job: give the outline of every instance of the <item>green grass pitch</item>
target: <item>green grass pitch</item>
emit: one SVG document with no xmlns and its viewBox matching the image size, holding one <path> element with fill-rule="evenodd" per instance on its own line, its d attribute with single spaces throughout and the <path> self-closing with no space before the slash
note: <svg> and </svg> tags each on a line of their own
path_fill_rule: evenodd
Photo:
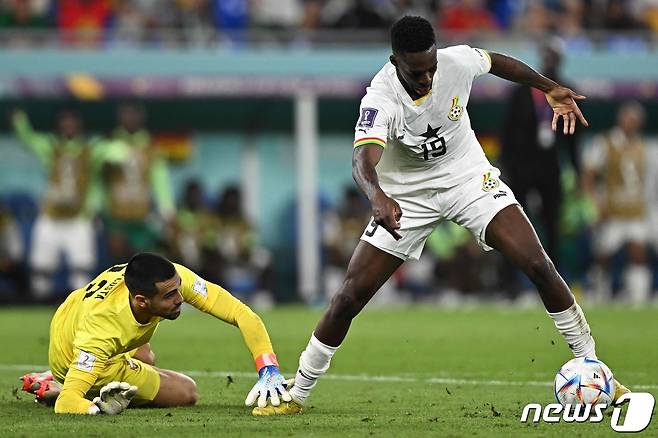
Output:
<svg viewBox="0 0 658 438">
<path fill-rule="evenodd" d="M 189 307 L 176 322 L 163 322 L 152 340 L 158 366 L 191 373 L 198 383 L 201 399 L 196 407 L 171 409 L 133 409 L 115 417 L 55 416 L 50 409 L 34 404 L 30 395 L 17 391 L 19 376 L 47 363 L 48 324 L 53 308 L 5 308 L 0 310 L 0 415 L 0 436 L 95 436 L 99 437 L 192 436 L 397 436 L 555 436 L 572 437 L 613 436 L 608 413 L 602 423 L 523 424 L 519 421 L 523 405 L 532 402 L 546 404 L 554 402 L 551 384 L 555 371 L 572 356 L 543 309 L 521 310 L 486 306 L 456 310 L 422 307 L 387 309 L 366 309 L 354 322 L 348 338 L 334 358 L 330 371 L 318 384 L 303 415 L 283 418 L 253 418 L 242 403 L 256 376 L 250 357 L 237 329 Z M 634 389 L 658 395 L 658 308 L 600 307 L 585 309 L 596 340 L 598 353 L 623 383 Z M 301 307 L 285 307 L 261 313 L 269 331 L 286 377 L 295 371 L 299 355 L 321 313 Z M 641 435 L 658 437 L 658 416 L 652 422 Z"/>
</svg>

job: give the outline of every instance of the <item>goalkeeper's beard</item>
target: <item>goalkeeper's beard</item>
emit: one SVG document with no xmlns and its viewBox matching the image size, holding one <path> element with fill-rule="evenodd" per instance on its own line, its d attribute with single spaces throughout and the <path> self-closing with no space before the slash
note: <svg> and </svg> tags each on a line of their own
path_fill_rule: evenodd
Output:
<svg viewBox="0 0 658 438">
<path fill-rule="evenodd" d="M 182 304 L 178 306 L 173 310 L 172 311 L 167 313 L 163 313 L 153 308 L 150 302 L 148 304 L 149 310 L 152 314 L 163 318 L 169 320 L 174 320 L 178 318 L 180 316 Z"/>
</svg>

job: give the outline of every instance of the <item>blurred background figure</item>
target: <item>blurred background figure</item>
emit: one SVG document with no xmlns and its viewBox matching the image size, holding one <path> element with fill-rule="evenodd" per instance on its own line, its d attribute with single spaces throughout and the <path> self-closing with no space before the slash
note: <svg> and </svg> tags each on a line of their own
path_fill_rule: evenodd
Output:
<svg viewBox="0 0 658 438">
<path fill-rule="evenodd" d="M 220 222 L 218 217 L 212 210 L 206 198 L 204 187 L 197 179 L 187 180 L 184 188 L 182 198 L 179 204 L 171 249 L 176 258 L 182 260 L 188 266 L 213 283 L 222 279 L 221 271 L 222 267 L 222 258 L 218 248 Z"/>
<path fill-rule="evenodd" d="M 108 139 L 96 143 L 93 154 L 95 174 L 94 201 L 98 205 L 102 216 L 109 255 L 111 263 L 117 263 L 128 258 L 138 250 L 157 251 L 161 249 L 168 225 L 174 218 L 175 208 L 167 163 L 153 144 L 151 136 L 145 126 L 145 115 L 143 107 L 136 103 L 121 103 L 117 109 L 117 126 Z"/>
<path fill-rule="evenodd" d="M 332 297 L 327 295 L 335 292 L 343 280 L 346 268 L 366 225 L 370 219 L 371 212 L 368 202 L 356 187 L 349 186 L 344 189 L 342 199 L 336 208 L 328 209 L 323 216 L 323 244 L 325 255 L 323 272 L 325 297 L 329 301 Z"/>
<path fill-rule="evenodd" d="M 652 283 L 652 275 L 649 265 L 648 243 L 649 239 L 648 231 L 647 176 L 647 140 L 643 132 L 645 112 L 642 106 L 635 101 L 622 104 L 617 114 L 617 123 L 611 130 L 595 138 L 586 152 L 584 162 L 584 186 L 588 192 L 597 202 L 599 214 L 598 224 L 594 233 L 596 258 L 596 265 L 594 275 L 597 280 L 594 288 L 601 293 L 617 295 L 619 287 L 612 280 L 611 275 L 618 271 L 621 275 L 621 297 L 635 303 L 640 303 L 649 299 Z"/>
<path fill-rule="evenodd" d="M 507 110 L 501 134 L 502 151 L 500 159 L 503 170 L 503 177 L 507 182 L 528 215 L 536 221 L 544 247 L 555 264 L 559 267 L 559 227 L 562 199 L 561 175 L 563 155 L 568 156 L 571 167 L 578 173 L 579 169 L 578 151 L 579 129 L 575 135 L 564 135 L 562 131 L 563 123 L 559 122 L 557 132 L 552 131 L 551 125 L 553 112 L 541 91 L 526 86 L 518 85 L 513 88 L 507 104 Z M 569 85 L 559 74 L 563 55 L 563 42 L 557 38 L 551 38 L 540 45 L 541 73 L 557 82 Z"/>
<path fill-rule="evenodd" d="M 219 224 L 216 244 L 222 264 L 217 267 L 226 288 L 251 301 L 256 301 L 261 305 L 265 305 L 272 300 L 271 292 L 274 286 L 274 274 L 270 251 L 261 245 L 256 232 L 243 212 L 242 192 L 238 186 L 229 185 L 220 194 L 215 211 Z"/>
<path fill-rule="evenodd" d="M 474 82 L 468 112 L 486 156 L 500 168 L 537 230 L 544 247 L 576 294 L 585 293 L 583 299 L 643 297 L 658 286 L 658 207 L 658 82 L 655 71 L 658 0 L 358 0 L 0 0 L 0 114 L 25 107 L 34 125 L 53 135 L 34 133 L 24 114 L 0 126 L 0 199 L 6 204 L 5 230 L 19 229 L 23 250 L 17 262 L 0 262 L 28 274 L 36 298 L 58 299 L 53 292 L 75 286 L 72 271 L 84 278 L 98 266 L 124 261 L 135 251 L 161 251 L 248 299 L 274 296 L 277 302 L 324 303 L 340 282 L 349 256 L 372 212 L 355 189 L 350 167 L 355 110 L 371 75 L 382 67 L 381 53 L 389 53 L 389 25 L 404 14 L 422 15 L 437 26 L 439 48 L 458 43 L 512 54 L 554 79 L 572 81 L 571 88 L 589 98 L 580 104 L 591 126 L 577 131 L 575 138 L 550 131 L 550 111 L 541 93 L 483 77 Z M 467 232 L 442 223 L 429 238 L 421 261 L 404 265 L 375 298 L 381 304 L 415 302 L 449 305 L 471 300 L 533 304 L 530 283 L 495 254 L 482 254 Z M 629 195 L 623 204 L 615 199 L 610 160 L 619 158 L 619 167 L 645 163 L 640 185 L 647 190 L 645 240 L 608 249 L 602 243 L 610 222 L 632 222 L 642 216 Z M 635 135 L 642 140 L 644 152 L 620 158 L 598 145 L 584 155 L 580 145 L 605 144 L 625 129 L 613 119 L 620 102 L 635 99 L 643 106 L 645 122 Z M 84 116 L 86 137 L 82 136 L 78 114 L 55 116 L 59 107 L 73 102 Z M 70 238 L 72 231 L 48 232 L 52 223 L 79 225 L 85 238 Z M 14 239 L 5 237 L 4 259 L 16 260 Z M 583 178 L 580 156 L 594 163 Z M 34 138 L 49 146 L 19 147 Z M 28 287 L 15 286 L 17 300 Z M 631 172 L 619 171 L 626 184 Z"/>
<path fill-rule="evenodd" d="M 57 116 L 57 134 L 47 134 L 34 131 L 25 112 L 15 111 L 12 115 L 12 122 L 16 135 L 37 157 L 48 174 L 47 186 L 41 202 L 41 210 L 34 226 L 30 256 L 30 264 L 33 296 L 38 300 L 46 300 L 52 297 L 53 280 L 61 261 L 61 255 L 65 256 L 69 273 L 68 287 L 75 289 L 83 286 L 89 281 L 91 270 L 96 267 L 97 252 L 93 225 L 89 217 L 89 174 L 91 166 L 91 151 L 89 143 L 82 133 L 82 122 L 79 114 L 71 108 L 65 108 L 60 110 Z"/>
<path fill-rule="evenodd" d="M 19 228 L 11 212 L 2 200 L 0 200 L 0 302 L 10 302 L 17 301 L 26 302 L 26 292 L 28 289 L 27 277 L 23 264 L 24 253 L 23 240 Z"/>
<path fill-rule="evenodd" d="M 499 27 L 494 15 L 487 7 L 485 1 L 479 0 L 467 0 L 463 1 L 455 1 L 451 2 L 441 10 L 437 24 L 437 30 L 444 31 L 455 32 L 463 38 L 478 33 L 496 31 Z"/>
</svg>

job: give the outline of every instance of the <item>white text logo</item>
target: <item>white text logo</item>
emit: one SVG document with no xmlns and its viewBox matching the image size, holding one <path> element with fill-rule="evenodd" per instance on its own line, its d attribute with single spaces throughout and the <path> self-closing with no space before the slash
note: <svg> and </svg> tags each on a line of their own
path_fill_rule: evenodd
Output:
<svg viewBox="0 0 658 438">
<path fill-rule="evenodd" d="M 611 419 L 611 428 L 618 432 L 639 432 L 645 429 L 650 423 L 653 413 L 655 402 L 653 395 L 649 393 L 634 392 L 625 394 L 618 399 L 614 406 Z M 556 423 L 561 421 L 582 423 L 588 421 L 596 424 L 604 420 L 603 411 L 606 407 L 606 404 L 566 406 L 556 403 L 543 406 L 536 403 L 530 403 L 523 408 L 520 421 L 525 423 L 530 418 L 533 423 L 537 423 L 541 420 L 548 423 Z M 621 405 L 627 403 L 625 418 L 621 421 L 622 409 Z"/>
</svg>

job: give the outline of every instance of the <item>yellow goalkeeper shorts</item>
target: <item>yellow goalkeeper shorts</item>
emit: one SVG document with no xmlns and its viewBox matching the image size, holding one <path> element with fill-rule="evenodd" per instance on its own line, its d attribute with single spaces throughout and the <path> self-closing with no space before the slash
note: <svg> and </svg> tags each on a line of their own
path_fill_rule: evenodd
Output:
<svg viewBox="0 0 658 438">
<path fill-rule="evenodd" d="M 132 357 L 131 358 L 129 353 L 120 356 L 106 364 L 105 368 L 85 397 L 91 399 L 97 396 L 103 386 L 113 381 L 123 381 L 133 385 L 137 386 L 138 390 L 131 403 L 131 406 L 140 405 L 153 401 L 159 390 L 160 386 L 160 376 L 157 370 L 152 366 Z"/>
</svg>

